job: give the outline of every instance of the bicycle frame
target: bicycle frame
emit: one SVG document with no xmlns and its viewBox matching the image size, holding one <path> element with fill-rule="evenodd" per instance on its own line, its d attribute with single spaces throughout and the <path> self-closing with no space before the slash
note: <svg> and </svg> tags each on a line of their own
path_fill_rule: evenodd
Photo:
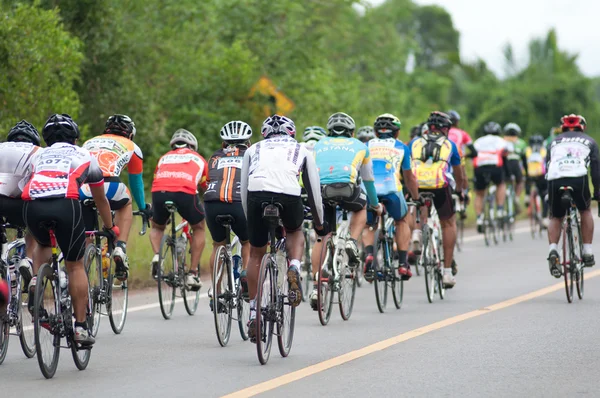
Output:
<svg viewBox="0 0 600 398">
<path fill-rule="evenodd" d="M 9 287 L 9 291 L 6 316 L 7 316 L 10 327 L 15 327 L 19 328 L 19 306 L 21 302 L 22 291 L 21 290 L 21 279 L 22 277 L 16 263 L 14 271 L 14 281 L 9 268 L 9 261 L 8 254 L 16 250 L 16 256 L 19 260 L 24 258 L 25 248 L 24 232 L 21 228 L 17 228 L 17 238 L 13 241 L 9 243 L 6 234 L 6 228 L 14 228 L 10 225 L 2 224 L 0 227 L 0 238 L 2 242 L 1 248 L 0 265 L 6 270 L 6 281 Z M 13 335 L 20 335 L 22 331 L 18 329 Z"/>
</svg>

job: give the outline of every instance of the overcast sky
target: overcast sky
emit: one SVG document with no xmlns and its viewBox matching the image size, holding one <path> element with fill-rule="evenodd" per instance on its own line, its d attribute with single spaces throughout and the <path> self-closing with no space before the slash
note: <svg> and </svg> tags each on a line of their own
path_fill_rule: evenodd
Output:
<svg viewBox="0 0 600 398">
<path fill-rule="evenodd" d="M 485 60 L 491 69 L 502 76 L 504 64 L 502 52 L 504 45 L 509 41 L 513 46 L 514 52 L 521 64 L 526 63 L 527 45 L 530 39 L 545 35 L 550 28 L 554 27 L 557 31 L 559 47 L 570 53 L 579 53 L 578 64 L 584 73 L 591 76 L 600 76 L 600 24 L 598 20 L 600 13 L 600 0 L 412 0 L 419 4 L 436 4 L 442 6 L 451 14 L 455 27 L 460 33 L 460 47 L 463 60 L 469 61 L 479 57 Z M 385 0 L 370 0 L 373 5 L 381 4 Z"/>
</svg>

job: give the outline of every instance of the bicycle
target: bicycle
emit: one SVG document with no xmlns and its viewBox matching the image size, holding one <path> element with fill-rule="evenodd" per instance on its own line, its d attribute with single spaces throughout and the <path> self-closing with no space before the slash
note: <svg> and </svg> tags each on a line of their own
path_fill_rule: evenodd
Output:
<svg viewBox="0 0 600 398">
<path fill-rule="evenodd" d="M 500 239 L 499 238 L 500 228 L 497 224 L 495 217 L 495 197 L 497 188 L 495 185 L 491 185 L 487 190 L 484 202 L 484 221 L 483 225 L 484 233 L 484 238 L 486 246 L 490 246 L 491 239 L 497 245 Z"/>
<path fill-rule="evenodd" d="M 305 302 L 309 299 L 312 287 L 313 277 L 311 258 L 312 254 L 312 223 L 311 219 L 305 219 L 303 224 L 304 244 L 304 260 L 302 266 L 302 275 L 304 287 L 303 288 L 303 294 L 302 301 Z"/>
<path fill-rule="evenodd" d="M 542 221 L 543 220 L 542 211 L 542 199 L 540 196 L 536 185 L 532 184 L 529 203 L 528 214 L 530 223 L 530 227 L 532 238 L 535 239 L 537 233 L 541 239 L 543 236 L 543 229 L 544 229 Z"/>
<path fill-rule="evenodd" d="M 241 250 L 239 239 L 235 237 L 232 244 L 231 239 L 231 225 L 236 221 L 232 215 L 218 215 L 215 220 L 226 229 L 226 240 L 225 245 L 219 247 L 215 255 L 212 278 L 213 312 L 218 343 L 225 348 L 229 340 L 231 329 L 232 320 L 237 320 L 241 337 L 244 341 L 248 340 L 247 324 L 249 319 L 250 311 L 249 304 L 243 295 L 239 271 L 241 264 L 236 264 L 236 258 L 241 261 L 241 257 L 232 255 L 233 248 L 237 249 L 236 254 Z M 235 312 L 238 318 L 233 317 Z"/>
<path fill-rule="evenodd" d="M 429 192 L 421 193 L 422 205 L 428 210 L 428 218 L 427 223 L 422 226 L 422 240 L 423 244 L 419 264 L 423 267 L 424 271 L 426 291 L 428 302 L 432 303 L 436 292 L 439 294 L 440 299 L 444 300 L 445 294 L 445 288 L 443 282 L 443 276 L 442 269 L 444 261 L 441 227 L 440 221 L 437 212 L 433 203 L 434 194 Z M 417 207 L 417 223 L 420 223 L 420 216 L 421 208 Z"/>
<path fill-rule="evenodd" d="M 515 209 L 516 195 L 514 187 L 516 180 L 514 174 L 506 184 L 506 197 L 505 201 L 506 207 L 506 213 L 501 222 L 502 233 L 503 241 L 505 242 L 508 240 L 513 241 L 513 232 L 515 220 Z"/>
<path fill-rule="evenodd" d="M 380 224 L 377 245 L 377 259 L 375 271 L 375 280 L 374 287 L 377 306 L 380 313 L 384 313 L 387 305 L 388 289 L 391 288 L 394 304 L 397 309 L 401 308 L 403 297 L 403 286 L 404 282 L 397 272 L 399 265 L 399 260 L 394 254 L 393 246 L 394 248 L 395 227 L 394 220 L 385 213 L 378 220 Z"/>
<path fill-rule="evenodd" d="M 156 278 L 158 286 L 159 303 L 162 315 L 166 320 L 171 318 L 174 308 L 177 289 L 179 288 L 187 313 L 191 316 L 196 312 L 200 297 L 200 289 L 193 290 L 187 286 L 186 279 L 187 275 L 194 274 L 200 277 L 200 268 L 199 264 L 190 266 L 190 271 L 185 271 L 189 242 L 192 238 L 189 228 L 188 222 L 183 220 L 177 226 L 175 222 L 175 215 L 177 212 L 177 206 L 171 201 L 166 201 L 164 204 L 165 209 L 170 213 L 169 220 L 171 227 L 171 233 L 164 235 L 160 243 L 159 256 L 159 265 Z M 180 237 L 176 235 L 181 231 Z"/>
<path fill-rule="evenodd" d="M 82 202 L 83 206 L 91 207 L 95 214 L 93 226 L 91 231 L 86 231 L 86 237 L 94 242 L 87 245 L 84 254 L 84 265 L 90 285 L 90 292 L 93 304 L 92 311 L 94 320 L 91 332 L 95 338 L 99 329 L 101 315 L 108 316 L 111 328 L 115 334 L 121 334 L 126 321 L 128 305 L 128 280 L 117 277 L 116 268 L 111 256 L 115 245 L 108 239 L 110 235 L 100 230 L 97 210 L 93 199 L 87 199 Z M 140 235 L 145 235 L 148 223 L 144 213 L 139 211 L 134 211 L 133 214 L 142 216 L 144 221 Z M 101 312 L 103 304 L 107 312 Z"/>
<path fill-rule="evenodd" d="M 457 194 L 453 194 L 452 196 L 455 208 L 457 229 L 457 237 L 455 246 L 458 252 L 462 252 L 462 245 L 464 241 L 464 221 L 466 218 L 466 211 L 465 204 L 461 202 L 459 197 Z"/>
<path fill-rule="evenodd" d="M 52 222 L 40 224 L 49 232 L 52 253 L 51 262 L 43 264 L 37 272 L 37 283 L 35 288 L 33 318 L 34 326 L 35 345 L 39 366 L 42 373 L 48 379 L 53 377 L 56 371 L 61 347 L 70 349 L 76 366 L 80 371 L 86 369 L 89 363 L 91 352 L 91 346 L 77 344 L 74 339 L 74 335 L 72 302 L 68 287 L 68 277 L 66 273 L 59 265 L 57 240 L 54 232 L 56 224 Z M 88 296 L 88 302 L 86 314 L 87 329 L 92 331 L 94 319 L 91 310 L 93 306 L 91 290 Z M 61 346 L 61 338 L 66 338 L 66 346 Z"/>
<path fill-rule="evenodd" d="M 262 206 L 263 212 L 262 217 L 269 226 L 269 252 L 264 255 L 261 261 L 256 299 L 256 327 L 255 331 L 258 360 L 262 365 L 266 364 L 270 356 L 273 335 L 277 335 L 279 352 L 282 357 L 287 357 L 291 349 L 294 333 L 296 308 L 292 304 L 297 297 L 290 295 L 287 274 L 289 263 L 285 249 L 286 240 L 285 236 L 277 237 L 277 230 L 282 228 L 280 213 L 283 209 L 282 204 L 275 202 L 263 202 Z"/>
<path fill-rule="evenodd" d="M 0 271 L 0 278 L 5 280 L 9 287 L 10 291 L 6 308 L 6 312 L 0 315 L 0 364 L 2 364 L 7 354 L 9 339 L 10 334 L 18 336 L 22 350 L 27 358 L 32 358 L 35 354 L 35 338 L 32 325 L 32 318 L 27 308 L 29 294 L 27 289 L 28 287 L 24 279 L 19 270 L 19 263 L 25 256 L 25 250 L 24 229 L 6 224 L 3 219 L 0 225 L 0 240 L 1 244 Z M 15 240 L 9 243 L 6 232 L 6 228 L 13 228 L 17 230 L 17 235 Z M 11 328 L 15 328 L 15 333 L 10 333 Z"/>
<path fill-rule="evenodd" d="M 340 314 L 343 320 L 348 320 L 352 313 L 357 285 L 356 270 L 360 265 L 350 266 L 348 256 L 345 250 L 347 240 L 350 238 L 348 214 L 348 210 L 342 210 L 341 221 L 332 226 L 332 230 L 323 247 L 325 251 L 325 256 L 322 264 L 317 273 L 317 311 L 320 322 L 323 326 L 327 325 L 330 319 L 334 302 L 335 294 L 337 291 Z M 336 207 L 338 203 L 330 202 L 329 206 Z"/>
</svg>

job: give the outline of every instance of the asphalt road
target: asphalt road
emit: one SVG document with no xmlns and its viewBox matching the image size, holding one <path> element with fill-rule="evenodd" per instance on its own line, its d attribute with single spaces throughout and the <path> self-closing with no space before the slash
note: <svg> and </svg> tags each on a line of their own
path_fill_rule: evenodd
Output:
<svg viewBox="0 0 600 398">
<path fill-rule="evenodd" d="M 164 321 L 156 304 L 156 292 L 139 293 L 131 298 L 128 320 L 122 335 L 113 335 L 107 318 L 103 318 L 88 370 L 77 371 L 68 350 L 62 350 L 58 370 L 53 380 L 44 380 L 35 359 L 25 359 L 16 338 L 12 339 L 6 360 L 0 367 L 1 396 L 100 397 L 185 396 L 216 397 L 234 393 L 241 397 L 256 394 L 275 397 L 316 396 L 340 397 L 435 396 L 509 397 L 600 396 L 600 389 L 597 374 L 600 363 L 600 346 L 596 342 L 600 326 L 600 269 L 588 269 L 584 298 L 568 305 L 561 281 L 550 276 L 545 260 L 548 243 L 521 231 L 513 242 L 487 249 L 480 238 L 471 239 L 457 256 L 459 267 L 456 287 L 448 291 L 444 301 L 427 302 L 423 277 L 414 276 L 405 286 L 404 306 L 396 311 L 390 298 L 386 314 L 378 313 L 372 285 L 366 285 L 358 290 L 352 319 L 344 323 L 335 309 L 329 326 L 321 326 L 315 313 L 305 303 L 299 307 L 293 346 L 289 358 L 280 358 L 275 344 L 268 365 L 260 366 L 254 345 L 241 340 L 235 328 L 227 348 L 220 347 L 215 336 L 213 320 L 206 298 L 202 299 L 198 312 L 193 318 L 186 314 L 182 303 L 177 303 L 173 319 Z M 600 257 L 600 245 L 596 245 L 596 254 Z"/>
</svg>

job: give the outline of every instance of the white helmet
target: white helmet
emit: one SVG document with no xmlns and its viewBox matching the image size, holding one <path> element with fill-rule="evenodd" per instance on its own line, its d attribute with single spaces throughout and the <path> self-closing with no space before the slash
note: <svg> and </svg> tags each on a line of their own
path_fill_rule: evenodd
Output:
<svg viewBox="0 0 600 398">
<path fill-rule="evenodd" d="M 278 115 L 274 115 L 267 118 L 263 123 L 262 127 L 261 132 L 264 138 L 268 138 L 271 134 L 286 134 L 294 138 L 296 133 L 295 125 L 293 121 L 285 116 Z"/>
<path fill-rule="evenodd" d="M 304 131 L 303 136 L 303 140 L 304 142 L 315 141 L 319 141 L 327 136 L 326 130 L 319 126 L 308 126 Z"/>
<path fill-rule="evenodd" d="M 371 126 L 363 126 L 358 129 L 357 134 L 357 139 L 364 143 L 369 141 L 371 139 L 375 138 L 375 132 L 373 127 Z"/>
<path fill-rule="evenodd" d="M 250 139 L 252 135 L 252 130 L 250 126 L 246 123 L 242 121 L 230 121 L 221 128 L 220 132 L 220 136 L 223 141 L 245 141 Z"/>
<path fill-rule="evenodd" d="M 181 148 L 189 145 L 196 152 L 198 148 L 198 143 L 196 137 L 190 132 L 184 129 L 178 129 L 173 135 L 170 141 L 170 145 L 172 149 Z"/>
<path fill-rule="evenodd" d="M 356 126 L 353 118 L 342 112 L 338 112 L 331 115 L 328 120 L 327 127 L 330 136 L 344 136 L 351 137 L 353 134 Z"/>
</svg>

